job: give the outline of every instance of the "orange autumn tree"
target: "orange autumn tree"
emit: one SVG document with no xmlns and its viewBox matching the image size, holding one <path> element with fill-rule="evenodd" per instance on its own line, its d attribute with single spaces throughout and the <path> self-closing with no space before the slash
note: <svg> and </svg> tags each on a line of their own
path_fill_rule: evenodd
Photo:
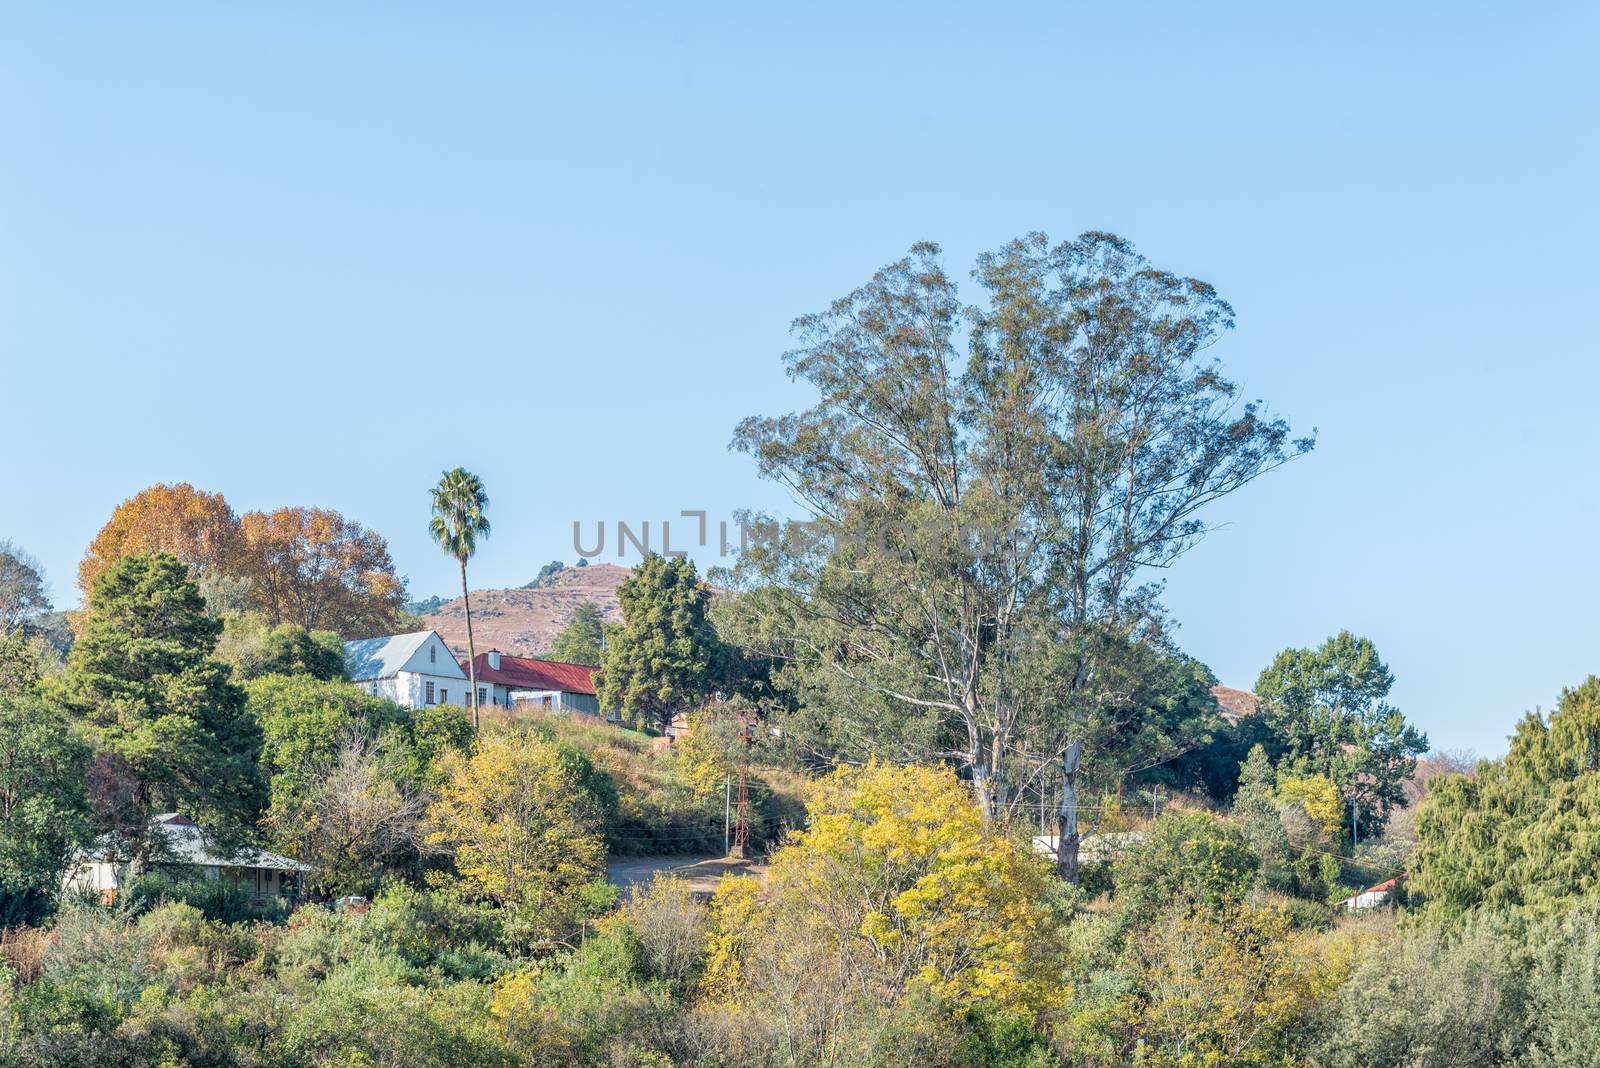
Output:
<svg viewBox="0 0 1600 1068">
<path fill-rule="evenodd" d="M 253 582 L 253 598 L 274 625 L 289 623 L 311 630 L 331 630 L 348 639 L 383 634 L 396 624 L 405 600 L 404 583 L 397 577 L 385 538 L 330 509 L 286 507 L 269 512 L 248 512 L 241 520 L 244 549 L 240 574 Z"/>
<path fill-rule="evenodd" d="M 122 502 L 90 544 L 78 570 L 77 583 L 84 596 L 85 607 L 89 607 L 90 593 L 97 579 L 127 555 L 167 551 L 187 565 L 193 578 L 236 572 L 242 545 L 239 519 L 220 493 L 208 493 L 186 483 L 152 485 Z"/>
</svg>

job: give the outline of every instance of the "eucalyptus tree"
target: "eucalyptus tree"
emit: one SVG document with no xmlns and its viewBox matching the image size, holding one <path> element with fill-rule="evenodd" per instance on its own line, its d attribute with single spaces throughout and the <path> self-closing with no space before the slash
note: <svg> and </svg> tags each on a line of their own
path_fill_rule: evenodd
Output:
<svg viewBox="0 0 1600 1068">
<path fill-rule="evenodd" d="M 486 514 L 489 502 L 484 486 L 478 476 L 458 467 L 443 473 L 440 481 L 432 491 L 432 514 L 430 532 L 439 545 L 459 563 L 468 641 L 469 700 L 472 710 L 474 730 L 480 725 L 480 715 L 475 667 L 475 650 L 466 563 L 475 554 L 478 542 L 490 535 L 490 524 Z"/>
<path fill-rule="evenodd" d="M 1016 805 L 1026 769 L 1084 752 L 1104 717 L 1094 710 L 1102 666 L 1078 637 L 1097 627 L 1136 643 L 1160 632 L 1159 584 L 1143 582 L 1146 571 L 1170 566 L 1205 534 L 1202 509 L 1312 447 L 1257 401 L 1245 401 L 1205 350 L 1234 323 L 1232 308 L 1206 283 L 1155 269 L 1114 234 L 1088 233 L 1057 245 L 1034 233 L 979 257 L 974 275 L 985 301 L 966 308 L 934 245 L 924 242 L 828 309 L 796 320 L 797 347 L 784 356 L 789 374 L 816 389 L 817 403 L 803 412 L 744 420 L 733 445 L 755 458 L 761 474 L 786 486 L 810 514 L 808 529 L 757 540 L 741 557 L 739 582 L 765 591 L 759 602 L 787 618 L 782 628 L 753 623 L 814 694 L 827 693 L 860 743 L 918 750 L 905 756 L 952 758 L 969 774 L 980 808 L 990 816 Z"/>
<path fill-rule="evenodd" d="M 20 630 L 31 620 L 52 610 L 41 568 L 37 561 L 10 541 L 0 539 L 0 638 L 7 637 Z"/>
</svg>

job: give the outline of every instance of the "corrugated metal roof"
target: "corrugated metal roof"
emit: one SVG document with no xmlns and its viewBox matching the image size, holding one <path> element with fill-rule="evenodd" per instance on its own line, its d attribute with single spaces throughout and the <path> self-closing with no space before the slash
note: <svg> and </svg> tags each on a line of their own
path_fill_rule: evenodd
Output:
<svg viewBox="0 0 1600 1068">
<path fill-rule="evenodd" d="M 247 846 L 230 853 L 219 851 L 202 828 L 178 813 L 165 813 L 152 818 L 150 830 L 153 845 L 152 856 L 157 862 L 233 868 L 256 868 L 303 872 L 311 870 L 310 866 L 291 858 L 262 849 Z M 88 859 L 105 859 L 105 845 L 86 851 Z"/>
<path fill-rule="evenodd" d="M 394 677 L 435 633 L 432 629 L 416 632 L 351 641 L 344 644 L 347 677 L 353 682 L 364 682 Z M 454 677 L 459 668 L 446 647 L 445 654 L 439 658 L 437 674 Z"/>
<path fill-rule="evenodd" d="M 494 669 L 489 666 L 489 653 L 480 653 L 475 660 L 477 680 L 520 689 L 559 691 L 569 693 L 594 695 L 596 691 L 593 679 L 595 668 L 585 665 L 512 656 L 500 653 L 500 668 Z"/>
</svg>

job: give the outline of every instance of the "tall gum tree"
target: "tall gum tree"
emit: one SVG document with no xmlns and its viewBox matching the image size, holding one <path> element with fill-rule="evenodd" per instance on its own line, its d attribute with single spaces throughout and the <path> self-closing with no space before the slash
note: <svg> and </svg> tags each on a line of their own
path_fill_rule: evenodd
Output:
<svg viewBox="0 0 1600 1068">
<path fill-rule="evenodd" d="M 782 646 L 769 648 L 843 705 L 875 710 L 876 720 L 850 725 L 868 747 L 899 744 L 911 758 L 953 758 L 966 773 L 986 817 L 1014 806 L 1028 768 L 1076 758 L 1090 768 L 1103 732 L 1101 668 L 1080 636 L 1103 627 L 1130 641 L 1160 641 L 1159 585 L 1140 584 L 1144 571 L 1168 567 L 1203 537 L 1206 507 L 1312 447 L 1258 401 L 1245 401 L 1205 350 L 1234 323 L 1232 308 L 1206 283 L 1152 268 L 1127 242 L 1107 233 L 1089 233 L 1059 245 L 1033 233 L 979 258 L 974 275 L 986 302 L 966 308 L 933 243 L 921 243 L 858 290 L 794 324 L 798 346 L 784 356 L 789 375 L 815 388 L 818 403 L 803 412 L 744 420 L 732 443 L 811 512 L 804 535 L 761 539 L 743 555 L 736 579 L 787 619 Z M 1074 769 L 1061 767 L 1069 787 L 1061 807 L 1062 873 L 1076 872 Z"/>
</svg>

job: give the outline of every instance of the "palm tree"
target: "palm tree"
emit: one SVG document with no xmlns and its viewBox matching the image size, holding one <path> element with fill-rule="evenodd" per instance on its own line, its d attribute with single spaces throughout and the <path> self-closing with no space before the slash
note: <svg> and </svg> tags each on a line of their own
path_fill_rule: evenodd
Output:
<svg viewBox="0 0 1600 1068">
<path fill-rule="evenodd" d="M 460 566 L 464 606 L 466 613 L 468 645 L 469 700 L 472 710 L 474 730 L 479 727 L 479 711 L 475 667 L 475 654 L 467 576 L 467 561 L 476 552 L 478 539 L 489 537 L 490 525 L 485 513 L 489 502 L 483 485 L 478 476 L 458 467 L 444 473 L 439 483 L 432 491 L 432 517 L 429 530 L 442 548 L 457 560 Z"/>
</svg>

